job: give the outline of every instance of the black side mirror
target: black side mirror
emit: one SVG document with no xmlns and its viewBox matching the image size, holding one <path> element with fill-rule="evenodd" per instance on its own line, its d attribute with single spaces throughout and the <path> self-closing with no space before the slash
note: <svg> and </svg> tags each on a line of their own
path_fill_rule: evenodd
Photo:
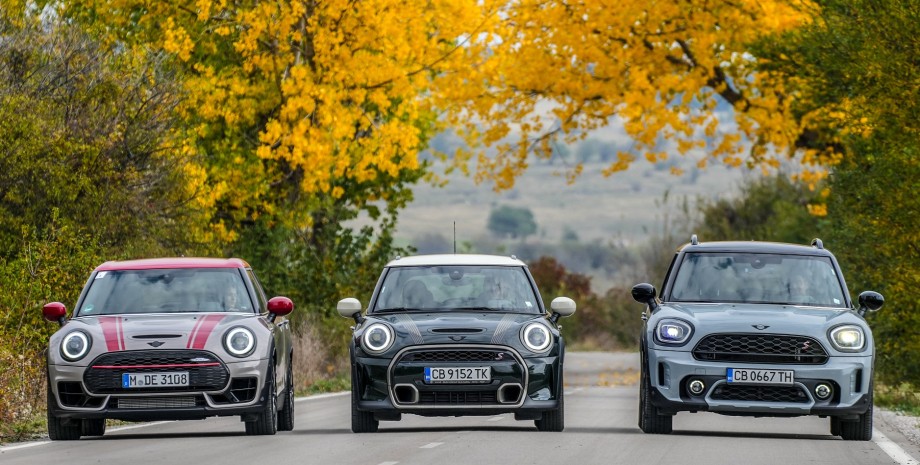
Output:
<svg viewBox="0 0 920 465">
<path fill-rule="evenodd" d="M 859 307 L 857 311 L 859 315 L 864 316 L 867 311 L 873 312 L 878 310 L 884 305 L 884 298 L 880 293 L 872 291 L 864 291 L 858 295 L 858 301 Z"/>
<path fill-rule="evenodd" d="M 657 292 L 654 286 L 648 283 L 641 283 L 634 286 L 631 291 L 632 296 L 637 302 L 648 305 L 650 311 L 654 312 L 659 307 L 657 299 Z"/>
</svg>

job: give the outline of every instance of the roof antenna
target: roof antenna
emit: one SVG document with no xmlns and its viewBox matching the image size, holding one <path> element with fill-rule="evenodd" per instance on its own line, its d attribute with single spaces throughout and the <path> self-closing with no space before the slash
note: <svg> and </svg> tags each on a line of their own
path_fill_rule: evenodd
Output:
<svg viewBox="0 0 920 465">
<path fill-rule="evenodd" d="M 456 221 L 454 221 L 453 224 L 453 253 L 456 254 Z"/>
</svg>

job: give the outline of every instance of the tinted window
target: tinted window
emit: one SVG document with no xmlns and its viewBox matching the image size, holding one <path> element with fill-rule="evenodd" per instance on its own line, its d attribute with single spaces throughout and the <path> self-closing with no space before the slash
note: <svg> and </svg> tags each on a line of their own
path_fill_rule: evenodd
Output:
<svg viewBox="0 0 920 465">
<path fill-rule="evenodd" d="M 178 312 L 253 312 L 253 305 L 240 272 L 235 269 L 157 269 L 153 270 L 101 271 L 97 273 L 91 283 L 77 315 L 82 316 L 115 314 L 171 313 Z"/>
<path fill-rule="evenodd" d="M 680 302 L 725 302 L 770 303 L 831 307 L 845 307 L 845 301 L 840 281 L 829 257 L 765 254 L 717 253 L 689 253 L 684 256 L 676 275 L 669 300 Z"/>
<path fill-rule="evenodd" d="M 539 313 L 536 295 L 524 269 L 520 267 L 478 266 L 431 266 L 429 267 L 396 267 L 389 269 L 381 286 L 373 311 L 384 311 L 390 309 L 438 311 L 447 311 L 459 309 L 486 309 L 492 311 Z"/>
</svg>

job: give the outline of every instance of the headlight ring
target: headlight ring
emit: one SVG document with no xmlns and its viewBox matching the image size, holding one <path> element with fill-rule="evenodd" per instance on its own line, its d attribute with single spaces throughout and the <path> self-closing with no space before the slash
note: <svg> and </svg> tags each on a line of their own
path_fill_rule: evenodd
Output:
<svg viewBox="0 0 920 465">
<path fill-rule="evenodd" d="M 230 329 L 226 332 L 223 341 L 225 350 L 232 356 L 240 358 L 246 357 L 252 354 L 256 346 L 256 340 L 254 334 L 246 327 L 238 326 Z"/>
<path fill-rule="evenodd" d="M 549 330 L 545 325 L 538 323 L 531 323 L 523 327 L 521 334 L 521 339 L 525 347 L 530 351 L 539 353 L 548 350 L 552 342 L 552 336 Z"/>
<path fill-rule="evenodd" d="M 665 318 L 658 322 L 655 329 L 655 339 L 659 344 L 672 345 L 682 345 L 688 342 L 693 333 L 693 327 L 690 323 L 683 320 L 671 318 Z"/>
<path fill-rule="evenodd" d="M 84 332 L 79 330 L 71 332 L 64 336 L 61 343 L 60 352 L 63 358 L 68 361 L 73 362 L 77 361 L 83 358 L 88 354 L 92 344 L 92 340 L 90 336 Z"/>
<path fill-rule="evenodd" d="M 393 331 L 388 325 L 381 323 L 374 323 L 367 327 L 361 337 L 361 344 L 363 349 L 367 352 L 374 354 L 379 354 L 384 352 L 390 348 L 394 342 L 394 336 Z"/>
<path fill-rule="evenodd" d="M 855 325 L 842 325 L 831 329 L 829 332 L 829 339 L 834 348 L 839 351 L 848 352 L 859 352 L 864 350 L 866 346 L 866 338 L 864 330 L 860 327 Z"/>
</svg>

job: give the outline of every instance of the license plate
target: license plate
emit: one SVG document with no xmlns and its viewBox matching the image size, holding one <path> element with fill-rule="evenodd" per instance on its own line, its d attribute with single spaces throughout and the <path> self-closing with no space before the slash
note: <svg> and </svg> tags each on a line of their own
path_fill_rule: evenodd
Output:
<svg viewBox="0 0 920 465">
<path fill-rule="evenodd" d="M 792 385 L 794 381 L 794 370 L 748 369 L 727 368 L 727 383 L 752 384 L 775 385 Z"/>
<path fill-rule="evenodd" d="M 477 383 L 487 383 L 491 381 L 491 367 L 426 367 L 424 370 L 424 381 L 431 384 L 436 383 L 468 384 Z"/>
<path fill-rule="evenodd" d="M 180 387 L 189 385 L 189 376 L 188 372 L 149 372 L 145 373 L 123 373 L 122 378 L 122 388 L 128 388 L 153 387 Z"/>
</svg>

